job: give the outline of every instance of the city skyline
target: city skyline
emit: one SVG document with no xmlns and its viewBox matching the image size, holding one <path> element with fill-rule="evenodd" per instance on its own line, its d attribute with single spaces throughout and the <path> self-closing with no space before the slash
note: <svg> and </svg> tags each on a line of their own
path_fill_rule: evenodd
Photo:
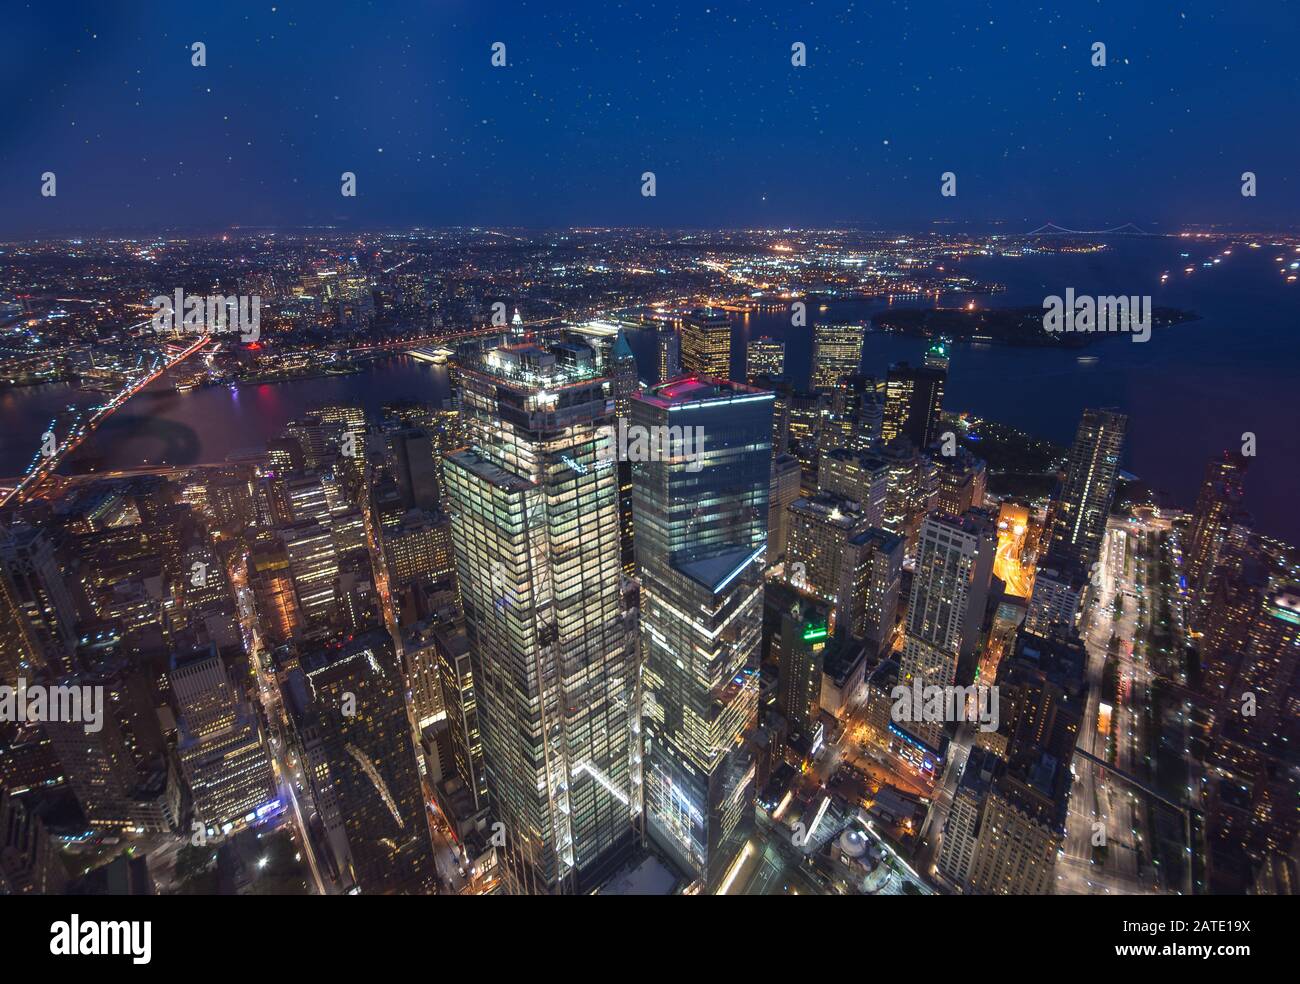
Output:
<svg viewBox="0 0 1300 984">
<path fill-rule="evenodd" d="M 170 970 L 181 937 L 191 963 L 208 952 L 191 931 L 200 896 L 1093 896 L 1070 938 L 1082 957 L 1252 957 L 1273 941 L 1231 897 L 1300 894 L 1300 432 L 1295 428 L 1300 325 L 1300 140 L 1289 120 L 1298 16 L 1288 6 L 1009 8 L 990 2 L 691 5 L 675 3 L 284 3 L 89 5 L 6 11 L 0 75 L 16 93 L 0 110 L 0 825 L 0 895 L 23 896 L 38 953 L 128 957 Z M 382 927 L 360 899 L 346 928 L 291 902 L 252 934 L 302 970 L 359 940 L 369 966 L 397 951 L 415 901 Z M 1049 901 L 980 949 L 1019 959 L 1053 938 Z M 886 938 L 907 953 L 930 931 L 891 907 Z M 111 924 L 97 916 L 124 896 L 160 896 Z M 252 966 L 241 938 L 216 955 Z"/>
</svg>

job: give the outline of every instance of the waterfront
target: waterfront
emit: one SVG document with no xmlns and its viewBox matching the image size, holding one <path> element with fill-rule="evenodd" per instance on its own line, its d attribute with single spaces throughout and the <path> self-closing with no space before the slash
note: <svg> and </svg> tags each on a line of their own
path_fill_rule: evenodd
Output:
<svg viewBox="0 0 1300 984">
<path fill-rule="evenodd" d="M 1240 448 L 1243 432 L 1254 432 L 1259 452 L 1247 477 L 1246 503 L 1264 532 L 1300 541 L 1300 520 L 1289 507 L 1295 492 L 1288 474 L 1300 454 L 1294 381 L 1300 372 L 1300 355 L 1291 339 L 1300 318 L 1300 285 L 1286 283 L 1277 271 L 1278 247 L 1238 248 L 1224 257 L 1222 243 L 1151 238 L 1113 240 L 1105 252 L 969 259 L 954 265 L 969 276 L 1006 283 L 1006 292 L 970 297 L 977 305 L 1041 305 L 1043 297 L 1073 286 L 1079 293 L 1153 294 L 1154 303 L 1194 310 L 1201 319 L 1155 332 L 1149 343 L 1136 344 L 1126 337 L 1109 338 L 1079 352 L 968 343 L 953 348 L 945 406 L 970 411 L 1068 445 L 1084 406 L 1115 406 L 1131 414 L 1125 467 L 1187 507 L 1191 505 L 1207 459 L 1225 448 Z M 236 450 L 262 448 L 288 421 L 325 402 L 359 402 L 371 412 L 398 398 L 439 401 L 448 393 L 446 368 L 399 356 L 374 362 L 355 375 L 200 389 L 181 395 L 162 383 L 143 392 L 106 423 L 62 469 L 70 472 L 163 463 L 218 462 Z M 94 395 L 54 384 L 0 391 L 0 410 L 6 425 L 0 437 L 0 475 L 15 476 L 26 467 L 52 414 L 69 401 L 94 402 Z M 809 329 L 794 329 L 784 313 L 733 314 L 733 375 L 743 379 L 745 341 L 765 334 L 787 341 L 787 373 L 801 386 L 807 379 L 811 350 Z M 872 332 L 864 346 L 863 369 L 878 376 L 898 360 L 919 361 L 927 343 L 920 339 Z M 813 320 L 866 320 L 886 303 L 836 302 L 828 312 L 808 311 Z M 650 335 L 633 331 L 630 341 L 647 380 L 653 375 Z M 1203 268 L 1216 255 L 1223 262 Z"/>
</svg>

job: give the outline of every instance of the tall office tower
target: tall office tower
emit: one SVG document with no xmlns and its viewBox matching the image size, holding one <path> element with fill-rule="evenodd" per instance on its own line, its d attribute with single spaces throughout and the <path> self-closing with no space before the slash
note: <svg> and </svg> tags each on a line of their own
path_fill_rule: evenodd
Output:
<svg viewBox="0 0 1300 984">
<path fill-rule="evenodd" d="M 668 328 L 657 332 L 655 338 L 659 382 L 663 382 L 680 375 L 682 370 L 681 359 L 681 338 L 675 330 Z"/>
<path fill-rule="evenodd" d="M 1084 714 L 1087 691 L 1085 672 L 1087 656 L 1082 640 L 1075 634 L 1056 631 L 1046 638 L 1022 632 L 1017 635 L 1013 651 L 999 662 L 996 679 L 999 696 L 999 719 L 997 732 L 981 732 L 980 741 L 1007 761 L 1036 749 L 1050 753 L 1057 761 L 1068 763 L 1072 760 Z M 983 738 L 998 736 L 986 744 Z"/>
<path fill-rule="evenodd" d="M 504 882 L 512 892 L 540 894 L 589 890 L 624 861 L 634 842 L 634 821 L 641 812 L 639 753 L 636 746 L 637 656 L 635 635 L 620 587 L 620 538 L 617 475 L 609 451 L 615 417 L 604 393 L 608 380 L 598 375 L 590 359 L 565 367 L 542 342 L 526 340 L 492 350 L 462 367 L 462 408 L 471 446 L 445 458 L 458 581 L 470 651 L 486 777 L 493 811 L 506 830 Z"/>
<path fill-rule="evenodd" d="M 882 527 L 885 521 L 890 475 L 889 461 L 877 454 L 836 447 L 822 455 L 818 469 L 818 491 L 834 495 L 857 502 L 867 526 Z"/>
<path fill-rule="evenodd" d="M 284 488 L 294 520 L 298 522 L 313 521 L 328 524 L 331 510 L 331 505 L 325 482 L 321 474 L 313 472 L 308 474 L 286 478 Z"/>
<path fill-rule="evenodd" d="M 255 518 L 255 509 L 252 488 L 252 474 L 241 469 L 233 473 L 217 471 L 208 474 L 206 482 L 206 508 L 212 526 L 216 529 L 242 533 Z"/>
<path fill-rule="evenodd" d="M 471 794 L 476 811 L 488 805 L 488 789 L 483 760 L 483 747 L 478 718 L 478 709 L 468 641 L 463 625 L 437 627 L 434 634 L 444 706 L 451 732 L 453 755 L 457 773 Z"/>
<path fill-rule="evenodd" d="M 841 593 L 847 600 L 845 617 L 852 637 L 866 641 L 869 654 L 883 657 L 890 651 L 894 636 L 905 549 L 905 543 L 901 537 L 873 526 L 853 536 L 849 542 L 849 560 L 843 573 Z"/>
<path fill-rule="evenodd" d="M 1286 576 L 1290 571 L 1274 572 L 1262 589 L 1255 591 L 1245 632 L 1245 645 L 1228 684 L 1225 698 L 1216 711 L 1206 762 L 1209 792 L 1206 810 L 1206 840 L 1210 850 L 1208 869 L 1211 888 L 1217 892 L 1242 891 L 1245 873 L 1272 855 L 1291 851 L 1300 832 L 1296 808 L 1297 784 L 1294 750 L 1300 734 L 1300 587 Z"/>
<path fill-rule="evenodd" d="M 801 495 L 801 468 L 797 458 L 783 453 L 772 460 L 769 500 L 768 541 L 766 560 L 768 564 L 777 563 L 786 554 L 789 523 L 787 510 Z"/>
<path fill-rule="evenodd" d="M 814 326 L 810 384 L 813 389 L 834 390 L 846 378 L 857 373 L 860 367 L 865 329 L 865 325 L 830 325 L 818 324 Z"/>
<path fill-rule="evenodd" d="M 446 713 L 441 682 L 441 665 L 438 654 L 437 634 L 448 627 L 447 623 L 432 618 L 412 624 L 403 629 L 401 650 L 405 692 L 416 732 L 421 732 L 430 725 L 442 720 Z"/>
<path fill-rule="evenodd" d="M 1282 755 L 1300 720 L 1300 680 L 1296 672 L 1300 662 L 1300 586 L 1284 578 L 1273 577 L 1261 593 L 1247 631 L 1246 644 L 1233 679 L 1229 685 L 1227 705 L 1238 713 L 1221 714 L 1221 735 L 1271 748 L 1273 754 Z M 1239 713 L 1249 703 L 1253 710 L 1252 714 Z"/>
<path fill-rule="evenodd" d="M 388 442 L 393 473 L 406 507 L 430 511 L 439 509 L 438 484 L 436 476 L 437 465 L 433 441 L 428 433 L 418 428 L 408 428 L 388 434 Z"/>
<path fill-rule="evenodd" d="M 305 468 L 316 469 L 328 466 L 341 452 L 343 443 L 342 438 L 345 428 L 340 424 L 323 422 L 320 418 L 313 416 L 289 422 L 284 429 L 284 433 L 297 441 L 303 452 Z M 365 443 L 358 437 L 354 442 L 359 454 Z"/>
<path fill-rule="evenodd" d="M 253 485 L 253 500 L 255 511 L 255 523 L 264 531 L 293 522 L 294 518 L 287 492 L 284 477 L 279 474 L 262 474 Z"/>
<path fill-rule="evenodd" d="M 450 520 L 443 515 L 413 510 L 404 515 L 399 525 L 383 531 L 381 538 L 389 577 L 395 591 L 415 581 L 437 582 L 442 581 L 450 582 L 454 575 L 455 563 Z"/>
<path fill-rule="evenodd" d="M 773 390 L 774 394 L 772 442 L 774 459 L 789 452 L 790 441 L 790 396 L 792 390 L 788 383 L 779 380 L 775 382 L 769 378 L 758 381 L 757 388 Z"/>
<path fill-rule="evenodd" d="M 629 415 L 629 400 L 639 387 L 637 367 L 634 354 L 627 340 L 624 330 L 620 327 L 610 350 L 609 363 L 606 369 L 611 381 L 611 394 L 615 402 L 615 414 L 623 419 Z"/>
<path fill-rule="evenodd" d="M 898 438 L 878 448 L 878 455 L 885 460 L 889 468 L 884 527 L 906 539 L 910 551 L 915 546 L 923 520 L 934 510 L 937 503 L 939 482 L 937 469 L 929 457 L 923 454 L 906 438 Z"/>
<path fill-rule="evenodd" d="M 1076 623 L 1080 604 L 1088 583 L 1087 572 L 1078 561 L 1069 556 L 1054 555 L 1050 553 L 1039 560 L 1023 627 L 1024 631 L 1043 637 L 1049 634 L 1054 625 L 1073 631 Z"/>
<path fill-rule="evenodd" d="M 102 728 L 88 731 L 85 721 L 48 721 L 42 725 L 61 764 L 64 775 L 91 827 L 161 832 L 178 829 L 181 793 L 166 759 L 166 748 L 153 702 L 150 681 L 117 658 L 94 669 L 57 680 L 58 685 L 102 688 Z"/>
<path fill-rule="evenodd" d="M 851 572 L 856 556 L 848 541 L 867 527 L 856 502 L 823 493 L 812 497 L 800 498 L 788 508 L 789 525 L 785 569 L 787 580 L 795 587 L 816 595 L 836 607 L 832 621 L 837 625 L 848 615 L 846 589 L 852 586 Z"/>
<path fill-rule="evenodd" d="M 285 643 L 302 627 L 303 620 L 294 583 L 290 559 L 284 544 L 278 538 L 267 537 L 255 541 L 250 551 L 247 567 L 247 580 L 252 593 L 261 631 L 269 645 L 273 647 Z"/>
<path fill-rule="evenodd" d="M 793 391 L 789 394 L 788 411 L 788 440 L 793 454 L 800 460 L 803 471 L 803 488 L 810 490 L 815 489 L 819 455 L 819 437 L 822 426 L 829 412 L 830 400 L 826 393 Z"/>
<path fill-rule="evenodd" d="M 66 585 L 52 542 L 44 532 L 37 527 L 16 526 L 0 529 L 0 617 L 9 627 L 3 636 L 7 651 L 0 654 L 0 667 L 30 673 L 40 670 L 61 674 L 72 670 L 77 643 L 77 619 L 73 598 Z"/>
<path fill-rule="evenodd" d="M 286 551 L 301 612 L 306 623 L 319 625 L 329 621 L 336 600 L 334 586 L 339 570 L 338 555 L 330 527 L 308 520 L 281 528 L 278 532 Z"/>
<path fill-rule="evenodd" d="M 882 439 L 887 442 L 899 436 L 906 436 L 919 448 L 927 448 L 939 434 L 947 371 L 931 366 L 912 367 L 904 361 L 890 367 L 887 374 L 885 403 L 882 427 Z"/>
<path fill-rule="evenodd" d="M 731 325 L 724 311 L 709 309 L 697 309 L 684 316 L 681 331 L 681 365 L 683 373 L 700 375 L 723 380 L 730 379 L 731 367 Z"/>
<path fill-rule="evenodd" d="M 964 764 L 960 780 L 954 793 L 943 831 L 937 866 L 944 877 L 963 890 L 969 883 L 971 868 L 986 803 L 996 775 L 1002 764 L 998 757 L 982 748 L 972 747 Z"/>
<path fill-rule="evenodd" d="M 358 455 L 362 452 L 363 442 L 359 438 L 367 429 L 366 413 L 362 406 L 350 404 L 331 404 L 307 409 L 309 414 L 319 419 L 322 423 L 352 432 L 357 435 Z"/>
<path fill-rule="evenodd" d="M 818 437 L 818 445 L 823 454 L 831 449 L 843 448 L 855 451 L 867 451 L 880 441 L 883 421 L 883 392 L 879 392 L 875 379 L 858 371 L 844 378 L 831 394 L 830 413 L 824 416 Z"/>
<path fill-rule="evenodd" d="M 270 756 L 260 729 L 256 712 L 231 679 L 222 658 L 213 650 L 185 658 L 174 656 L 168 677 L 179 708 L 179 733 L 177 754 L 193 799 L 194 819 L 214 835 L 231 829 L 257 816 L 257 810 L 275 801 L 276 783 Z"/>
<path fill-rule="evenodd" d="M 956 455 L 929 454 L 938 469 L 939 482 L 937 508 L 948 515 L 960 516 L 971 508 L 983 508 L 987 485 L 986 463 L 965 448 L 958 447 Z"/>
<path fill-rule="evenodd" d="M 1209 462 L 1193 514 L 1185 561 L 1185 575 L 1187 590 L 1191 598 L 1192 621 L 1198 628 L 1209 601 L 1208 588 L 1233 516 L 1240 510 L 1244 490 L 1243 477 L 1248 460 L 1238 453 L 1225 452 L 1222 456 Z"/>
<path fill-rule="evenodd" d="M 620 420 L 627 420 L 629 413 L 629 401 L 639 388 L 635 358 L 625 336 L 624 331 L 620 328 L 612 347 L 609 369 L 611 373 L 611 393 L 614 399 L 616 417 Z M 623 575 L 628 578 L 635 578 L 636 568 L 635 557 L 631 465 L 631 461 L 619 461 L 617 465 L 618 490 L 619 494 L 620 550 Z"/>
<path fill-rule="evenodd" d="M 329 644 L 303 655 L 302 666 L 308 699 L 305 718 L 317 738 L 308 746 L 307 761 L 310 780 L 318 796 L 329 842 L 350 890 L 364 894 L 427 894 L 434 889 L 436 879 L 427 817 L 414 744 L 405 708 L 401 670 L 389 634 L 376 629 L 339 644 Z"/>
<path fill-rule="evenodd" d="M 30 792 L 25 795 L 14 793 L 0 784 L 0 895 L 62 895 L 69 878 L 60 853 L 45 824 L 38 795 Z"/>
<path fill-rule="evenodd" d="M 349 554 L 366 554 L 368 559 L 368 551 L 365 516 L 361 509 L 353 507 L 334 512 L 329 523 L 337 554 L 341 560 Z"/>
<path fill-rule="evenodd" d="M 922 527 L 908 610 L 903 652 L 900 664 L 904 684 L 918 678 L 925 685 L 949 686 L 956 681 L 959 662 L 964 664 L 974 658 L 984 618 L 997 543 L 996 523 L 987 513 L 973 510 L 962 517 L 928 516 Z M 924 723 L 910 726 L 931 745 L 936 747 L 941 727 Z"/>
<path fill-rule="evenodd" d="M 988 796 L 970 868 L 970 889 L 973 894 L 1024 895 L 1051 895 L 1055 886 L 1054 870 L 1056 858 L 1063 839 L 1071 781 L 1068 761 L 1060 762 L 1045 752 L 1014 758 L 995 778 Z"/>
<path fill-rule="evenodd" d="M 1050 551 L 1075 556 L 1088 568 L 1098 559 L 1118 476 L 1127 422 L 1125 415 L 1109 410 L 1087 409 L 1083 413 L 1069 457 L 1067 472 L 1051 517 Z"/>
<path fill-rule="evenodd" d="M 778 682 L 776 708 L 789 724 L 792 732 L 810 738 L 818 722 L 824 653 L 829 635 L 829 606 L 800 597 L 791 610 L 782 612 L 779 630 L 773 637 L 773 655 L 778 665 Z"/>
<path fill-rule="evenodd" d="M 756 385 L 756 381 L 759 376 L 766 376 L 772 379 L 780 378 L 784 375 L 785 355 L 785 341 L 775 340 L 766 336 L 749 341 L 747 348 L 746 378 L 751 385 Z"/>
<path fill-rule="evenodd" d="M 1248 532 L 1242 530 L 1240 538 L 1227 540 L 1221 550 L 1217 573 L 1211 580 L 1205 626 L 1198 644 L 1202 672 L 1201 689 L 1213 707 L 1227 700 L 1228 691 L 1247 646 L 1250 628 L 1268 584 L 1268 570 L 1264 556 Z"/>
<path fill-rule="evenodd" d="M 642 577 L 641 600 L 645 806 L 648 831 L 655 841 L 710 891 L 719 884 L 742 842 L 752 814 L 756 763 L 744 736 L 756 725 L 763 602 L 763 557 L 767 540 L 772 394 L 727 381 L 684 379 L 650 389 L 632 401 L 632 422 L 650 428 L 702 428 L 704 456 L 693 463 L 679 457 L 633 464 L 638 566 Z"/>
</svg>

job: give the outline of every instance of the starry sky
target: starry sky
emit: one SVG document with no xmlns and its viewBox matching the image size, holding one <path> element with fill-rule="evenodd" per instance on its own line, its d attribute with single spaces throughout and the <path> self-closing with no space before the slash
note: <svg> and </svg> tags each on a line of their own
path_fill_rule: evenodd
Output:
<svg viewBox="0 0 1300 984">
<path fill-rule="evenodd" d="M 1300 222 L 1299 5 L 1279 2 L 1070 2 L 706 0 L 531 0 L 378 0 L 57 2 L 9 0 L 0 24 L 0 237 L 60 232 L 219 231 L 233 226 L 397 228 L 425 225 L 934 228 L 934 223 L 1002 224 L 1018 232 L 1051 220 L 1080 229 L 1134 222 L 1152 229 L 1216 223 L 1244 229 L 1286 229 Z M 1241 196 L 1243 171 L 1257 174 L 1258 196 Z M 57 197 L 41 197 L 41 174 L 57 175 Z M 339 194 L 344 170 L 356 174 L 356 198 Z M 956 174 L 956 197 L 939 194 L 945 171 Z M 640 194 L 645 170 L 656 174 L 656 197 Z M 206 67 L 191 65 L 195 41 L 206 44 Z M 793 43 L 806 45 L 806 67 L 791 65 Z M 1093 43 L 1106 44 L 1106 66 L 1093 67 Z M 506 67 L 491 65 L 495 42 L 505 44 Z"/>
</svg>

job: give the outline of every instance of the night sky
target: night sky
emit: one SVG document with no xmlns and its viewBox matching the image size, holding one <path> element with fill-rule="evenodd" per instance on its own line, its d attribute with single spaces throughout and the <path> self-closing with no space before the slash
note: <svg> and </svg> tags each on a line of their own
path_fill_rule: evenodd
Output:
<svg viewBox="0 0 1300 984">
<path fill-rule="evenodd" d="M 531 2 L 167 2 L 11 3 L 0 18 L 0 237 L 59 231 L 215 231 L 231 227 L 338 223 L 362 229 L 427 225 L 865 226 L 924 229 L 937 220 L 1003 221 L 1015 232 L 1052 220 L 1081 229 L 1135 222 L 1151 230 L 1208 222 L 1255 230 L 1288 227 L 1300 220 L 1299 14 L 1294 4 L 1238 2 L 1212 13 L 1209 3 L 1080 2 L 1041 6 L 1011 2 L 641 2 L 542 0 Z M 940 174 L 957 174 L 957 198 L 940 197 Z M 57 198 L 39 195 L 43 171 L 57 173 Z M 1241 173 L 1258 174 L 1258 197 L 1241 196 Z M 357 198 L 339 194 L 343 171 L 357 174 Z M 641 197 L 641 173 L 656 172 L 657 197 Z M 207 44 L 207 68 L 192 67 L 190 44 Z M 791 66 L 791 44 L 807 45 L 807 68 Z M 1095 40 L 1107 44 L 1105 68 L 1090 65 Z M 496 41 L 506 44 L 507 67 L 490 65 Z"/>
</svg>

